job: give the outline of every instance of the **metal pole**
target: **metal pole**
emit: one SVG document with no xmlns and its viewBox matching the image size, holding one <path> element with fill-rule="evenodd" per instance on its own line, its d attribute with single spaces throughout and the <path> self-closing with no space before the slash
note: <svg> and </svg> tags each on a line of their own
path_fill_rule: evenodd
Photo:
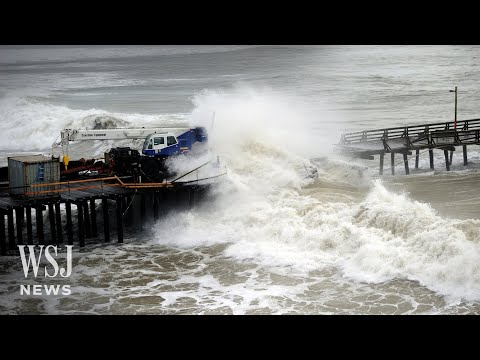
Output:
<svg viewBox="0 0 480 360">
<path fill-rule="evenodd" d="M 455 112 L 454 125 L 454 129 L 456 129 L 457 113 L 457 85 L 455 88 Z"/>
</svg>

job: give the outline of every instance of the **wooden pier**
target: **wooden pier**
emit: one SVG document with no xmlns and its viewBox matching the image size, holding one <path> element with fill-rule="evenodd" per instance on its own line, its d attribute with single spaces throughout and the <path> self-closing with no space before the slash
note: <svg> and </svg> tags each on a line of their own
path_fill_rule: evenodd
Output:
<svg viewBox="0 0 480 360">
<path fill-rule="evenodd" d="M 395 175 L 395 154 L 402 154 L 406 176 L 410 173 L 408 161 L 408 156 L 415 152 L 415 168 L 419 167 L 419 158 L 422 150 L 429 152 L 430 169 L 434 170 L 434 163 L 433 150 L 437 149 L 444 152 L 446 170 L 449 171 L 452 163 L 452 155 L 456 148 L 461 146 L 463 151 L 463 162 L 465 166 L 468 164 L 467 147 L 471 145 L 480 145 L 480 119 L 472 119 L 453 122 L 440 123 L 362 131 L 342 134 L 340 142 L 337 146 L 342 153 L 358 158 L 373 160 L 375 155 L 379 155 L 379 174 L 383 174 L 385 154 L 390 154 L 391 162 L 391 174 Z"/>
<path fill-rule="evenodd" d="M 58 196 L 38 197 L 33 199 L 14 197 L 9 194 L 8 189 L 0 189 L 0 255 L 16 254 L 18 250 L 17 245 L 57 245 L 62 244 L 84 246 L 86 242 L 111 241 L 112 229 L 116 232 L 117 243 L 123 243 L 125 228 L 136 226 L 143 230 L 147 221 L 155 220 L 174 207 L 187 209 L 203 198 L 211 185 L 202 184 L 197 181 L 153 183 L 127 183 L 116 177 L 93 179 L 45 184 L 41 186 L 56 185 Z M 49 233 L 45 235 L 44 226 L 44 214 L 48 214 Z M 115 223 L 111 225 L 109 211 L 110 207 L 115 209 L 114 215 Z M 139 223 L 133 224 L 134 211 L 140 212 Z M 99 228 L 97 221 L 99 216 L 103 217 L 103 228 Z M 62 213 L 66 219 L 66 223 L 62 225 Z M 32 210 L 35 214 L 35 220 L 32 222 Z M 97 215 L 98 207 L 101 207 L 101 212 Z"/>
</svg>

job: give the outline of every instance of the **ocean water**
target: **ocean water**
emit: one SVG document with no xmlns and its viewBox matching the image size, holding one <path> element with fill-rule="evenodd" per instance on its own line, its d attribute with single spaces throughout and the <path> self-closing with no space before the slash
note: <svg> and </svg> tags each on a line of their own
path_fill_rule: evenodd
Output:
<svg viewBox="0 0 480 360">
<path fill-rule="evenodd" d="M 210 194 L 209 200 L 190 210 L 169 212 L 143 232 L 129 235 L 123 245 L 89 245 L 84 251 L 74 250 L 72 277 L 64 279 L 25 278 L 19 256 L 0 257 L 0 314 L 145 314 L 479 314 L 480 310 L 480 200 L 478 192 L 480 152 L 477 146 L 469 146 L 469 165 L 464 168 L 461 149 L 454 154 L 452 172 L 445 172 L 443 151 L 434 152 L 436 171 L 429 170 L 428 155 L 422 152 L 419 169 L 413 169 L 414 158 L 410 159 L 411 176 L 405 176 L 401 165 L 392 177 L 386 164 L 385 176 L 378 176 L 378 160 L 353 160 L 340 157 L 334 147 L 343 131 L 451 121 L 454 115 L 454 95 L 448 91 L 458 85 L 458 120 L 479 118 L 480 46 L 332 46 L 0 46 L 0 166 L 6 165 L 8 155 L 26 153 L 63 153 L 61 148 L 51 148 L 63 128 L 91 128 L 97 124 L 111 127 L 199 125 L 208 127 L 210 154 L 219 155 L 229 172 Z M 141 147 L 141 141 L 94 141 L 69 145 L 70 157 L 100 157 L 112 146 L 127 145 Z M 73 293 L 68 296 L 20 296 L 19 284 L 54 284 L 69 284 Z M 179 169 L 190 169 L 202 159 L 194 158 L 171 164 Z"/>
</svg>

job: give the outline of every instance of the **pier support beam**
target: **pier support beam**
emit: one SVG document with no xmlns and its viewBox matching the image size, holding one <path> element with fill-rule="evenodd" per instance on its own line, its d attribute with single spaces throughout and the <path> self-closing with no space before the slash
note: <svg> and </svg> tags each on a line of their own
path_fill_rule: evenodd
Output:
<svg viewBox="0 0 480 360">
<path fill-rule="evenodd" d="M 123 225 L 122 206 L 122 199 L 123 198 L 119 197 L 116 200 L 116 207 L 117 227 L 117 231 L 118 243 L 123 243 L 123 238 L 124 232 Z"/>
<path fill-rule="evenodd" d="M 468 165 L 467 154 L 467 146 L 465 145 L 463 145 L 463 156 L 464 166 L 467 166 Z"/>
<path fill-rule="evenodd" d="M 35 209 L 36 211 L 36 227 L 38 242 L 39 245 L 43 245 L 45 244 L 44 237 L 43 215 L 43 206 L 39 205 L 37 205 Z"/>
<path fill-rule="evenodd" d="M 9 250 L 14 250 L 15 248 L 15 244 L 14 227 L 13 212 L 13 208 L 9 208 L 7 211 L 8 230 L 9 246 Z"/>
<path fill-rule="evenodd" d="M 383 175 L 384 161 L 384 153 L 381 153 L 380 156 L 380 160 L 379 175 Z"/>
<path fill-rule="evenodd" d="M 108 205 L 108 199 L 106 198 L 102 198 L 103 221 L 104 225 L 104 238 L 105 242 L 109 242 L 110 240 L 110 229 L 109 224 Z"/>
<path fill-rule="evenodd" d="M 407 154 L 405 151 L 403 154 L 404 165 L 405 167 L 405 174 L 408 175 L 409 175 L 409 166 Z"/>
<path fill-rule="evenodd" d="M 452 165 L 453 155 L 453 151 L 450 151 L 450 157 L 449 164 Z"/>
<path fill-rule="evenodd" d="M 5 220 L 4 213 L 2 212 L 0 212 L 0 255 L 6 255 L 7 247 L 6 248 L 5 225 Z"/>
<path fill-rule="evenodd" d="M 84 209 L 84 205 L 81 201 L 76 203 L 77 209 L 78 231 L 79 246 L 84 248 L 85 244 L 85 237 L 84 230 L 85 232 L 84 221 L 84 215 L 83 211 Z"/>
<path fill-rule="evenodd" d="M 87 199 L 82 202 L 83 206 L 84 217 L 85 231 L 85 236 L 86 238 L 90 238 L 92 237 L 91 226 L 90 218 L 89 214 L 88 203 Z"/>
<path fill-rule="evenodd" d="M 96 238 L 98 235 L 97 227 L 96 214 L 95 199 L 91 198 L 93 199 L 90 199 L 90 209 L 91 221 L 91 225 L 92 237 Z"/>
<path fill-rule="evenodd" d="M 65 203 L 66 213 L 67 224 L 66 227 L 67 233 L 68 245 L 73 245 L 73 228 L 71 210 L 71 202 L 69 201 Z"/>
<path fill-rule="evenodd" d="M 434 162 L 433 151 L 431 148 L 429 151 L 430 168 L 432 170 L 434 170 Z"/>
<path fill-rule="evenodd" d="M 16 207 L 15 210 L 16 225 L 17 237 L 17 244 L 19 245 L 23 245 L 23 233 L 24 215 L 24 211 L 23 207 Z"/>
<path fill-rule="evenodd" d="M 450 165 L 448 153 L 448 150 L 444 150 L 445 161 L 446 165 L 446 170 L 449 171 L 450 171 Z"/>
<path fill-rule="evenodd" d="M 33 236 L 32 225 L 31 210 L 31 206 L 26 206 L 26 218 L 27 238 L 27 244 L 29 245 L 33 245 Z"/>
<path fill-rule="evenodd" d="M 55 223 L 55 219 L 54 208 L 52 203 L 49 203 L 48 205 L 49 219 L 50 227 L 51 241 L 53 244 L 57 244 L 56 230 Z"/>
<path fill-rule="evenodd" d="M 132 200 L 130 195 L 126 195 L 128 196 L 124 196 L 122 202 L 122 214 L 126 214 L 126 216 L 124 220 L 124 226 L 126 227 L 131 225 L 131 219 L 128 213 L 129 213 L 129 206 Z"/>
<path fill-rule="evenodd" d="M 55 217 L 56 221 L 57 239 L 57 243 L 59 244 L 63 243 L 63 231 L 62 227 L 61 216 L 60 204 L 61 203 L 57 202 L 55 204 Z"/>
<path fill-rule="evenodd" d="M 391 152 L 391 174 L 394 175 L 395 175 L 394 157 L 394 152 Z"/>
<path fill-rule="evenodd" d="M 419 149 L 416 149 L 415 167 L 415 169 L 418 169 L 419 165 Z"/>
</svg>

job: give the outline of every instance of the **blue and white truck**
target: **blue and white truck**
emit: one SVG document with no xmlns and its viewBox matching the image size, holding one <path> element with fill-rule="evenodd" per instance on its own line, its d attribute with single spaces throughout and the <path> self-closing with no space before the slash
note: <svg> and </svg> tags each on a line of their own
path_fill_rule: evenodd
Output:
<svg viewBox="0 0 480 360">
<path fill-rule="evenodd" d="M 141 155 L 138 150 L 127 147 L 122 147 L 112 148 L 109 152 L 105 154 L 105 161 L 110 167 L 114 173 L 122 175 L 125 174 L 137 176 L 143 176 L 143 181 L 163 181 L 169 174 L 165 161 L 170 157 L 191 152 L 195 143 L 199 142 L 204 143 L 208 141 L 207 131 L 204 127 L 178 128 L 158 127 L 160 128 L 127 128 L 105 129 L 66 129 L 61 132 L 61 139 L 60 143 L 55 145 L 65 145 L 72 141 L 99 140 L 113 140 L 134 139 L 145 138 L 143 145 Z"/>
</svg>

